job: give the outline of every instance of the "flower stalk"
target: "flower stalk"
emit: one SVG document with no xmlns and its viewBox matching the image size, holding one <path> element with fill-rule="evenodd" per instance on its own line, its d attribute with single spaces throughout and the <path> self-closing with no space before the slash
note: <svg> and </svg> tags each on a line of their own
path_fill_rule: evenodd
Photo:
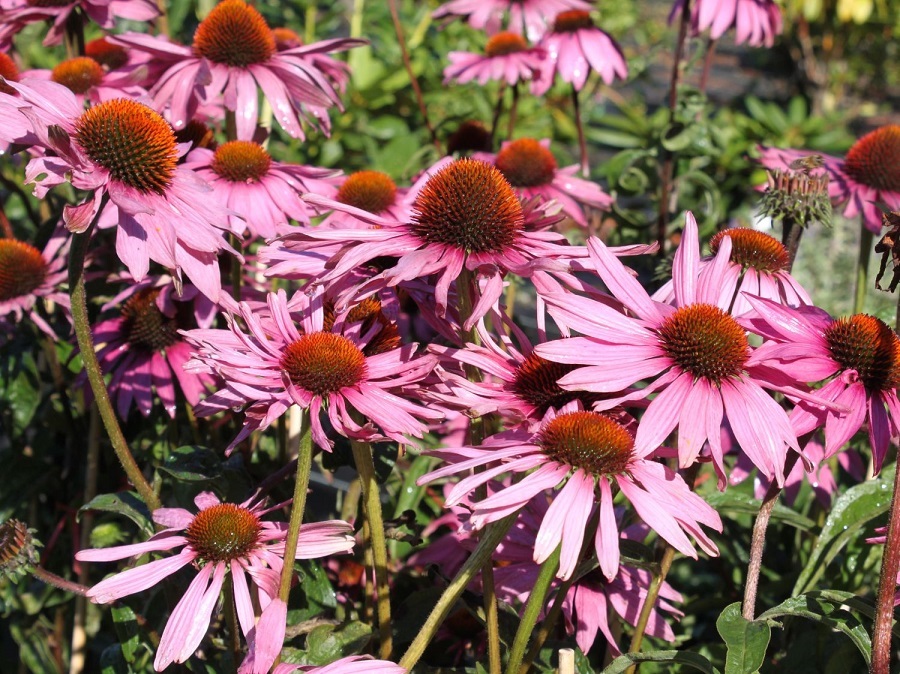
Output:
<svg viewBox="0 0 900 674">
<path fill-rule="evenodd" d="M 894 609 L 894 600 L 900 563 L 900 500 L 897 495 L 900 488 L 900 470 L 895 470 L 892 500 L 883 556 L 877 599 L 872 644 L 872 658 L 870 668 L 871 674 L 889 674 L 892 654 L 891 645 L 892 626 Z"/>
<path fill-rule="evenodd" d="M 305 407 L 301 413 L 301 427 L 295 484 L 291 508 L 288 531 L 285 542 L 284 561 L 279 588 L 279 598 L 286 603 L 290 592 L 294 568 L 294 560 L 297 552 L 298 538 L 303 518 L 312 464 L 312 444 L 310 412 Z"/>
<path fill-rule="evenodd" d="M 562 547 L 560 544 L 551 555 L 542 564 L 533 588 L 531 591 L 514 638 L 507 667 L 506 674 L 517 674 L 521 671 L 527 671 L 528 667 L 522 667 L 523 660 L 529 640 L 545 603 L 549 590 L 557 572 Z"/>
<path fill-rule="evenodd" d="M 670 569 L 676 550 L 670 545 L 666 543 L 659 565 L 659 569 L 651 581 L 639 616 L 628 652 L 633 653 L 640 652 L 643 638 L 663 584 Z M 627 670 L 627 674 L 635 674 L 637 665 L 633 665 Z"/>
<path fill-rule="evenodd" d="M 85 259 L 91 236 L 96 225 L 96 219 L 84 233 L 74 235 L 70 253 L 69 280 L 71 306 L 74 328 L 84 367 L 102 420 L 118 460 L 127 476 L 151 511 L 156 510 L 161 505 L 157 495 L 137 464 L 129 448 L 112 406 L 102 372 L 95 352 L 87 308 L 84 274 Z M 101 213 L 107 201 L 105 196 L 97 212 Z"/>
<path fill-rule="evenodd" d="M 580 169 L 583 177 L 588 179 L 590 171 L 587 146 L 583 123 L 578 91 L 573 84 L 572 89 L 572 98 L 574 114 L 578 137 L 580 157 Z"/>
<path fill-rule="evenodd" d="M 873 247 L 873 233 L 866 227 L 865 220 L 861 217 L 861 230 L 856 275 L 856 284 L 853 309 L 852 313 L 857 314 L 862 313 L 865 305 L 865 300 L 868 288 L 868 284 L 869 274 L 868 270 L 870 257 Z"/>
</svg>

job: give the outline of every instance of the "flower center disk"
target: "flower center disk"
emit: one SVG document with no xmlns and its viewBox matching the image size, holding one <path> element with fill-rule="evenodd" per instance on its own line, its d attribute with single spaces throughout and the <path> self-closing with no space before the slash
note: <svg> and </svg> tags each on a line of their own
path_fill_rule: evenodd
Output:
<svg viewBox="0 0 900 674">
<path fill-rule="evenodd" d="M 621 474 L 626 471 L 634 455 L 633 449 L 634 443 L 631 434 L 622 426 L 606 416 L 589 411 L 577 411 L 558 416 L 546 424 L 538 434 L 538 443 L 544 453 L 554 461 L 582 469 L 596 476 Z"/>
<path fill-rule="evenodd" d="M 565 390 L 557 383 L 560 378 L 576 369 L 577 365 L 552 362 L 532 353 L 517 367 L 512 385 L 512 389 L 519 397 L 537 408 L 538 414 L 542 415 L 551 407 L 559 409 L 570 401 L 580 399 L 586 402 L 584 393 Z"/>
<path fill-rule="evenodd" d="M 89 41 L 85 46 L 85 55 L 91 58 L 103 66 L 111 70 L 119 68 L 125 65 L 128 60 L 128 53 L 124 47 L 111 43 L 104 38 L 99 38 Z"/>
<path fill-rule="evenodd" d="M 508 32 L 501 32 L 490 38 L 485 48 L 485 54 L 489 57 L 496 57 L 526 51 L 528 48 L 528 44 L 524 37 L 516 33 Z"/>
<path fill-rule="evenodd" d="M 261 526 L 257 516 L 245 508 L 234 504 L 222 503 L 203 510 L 196 515 L 186 530 L 185 535 L 191 546 L 198 554 L 200 559 L 205 562 L 228 562 L 244 558 L 257 547 Z"/>
<path fill-rule="evenodd" d="M 848 318 L 837 319 L 825 329 L 825 338 L 834 359 L 846 369 L 855 370 L 866 387 L 871 390 L 888 390 L 900 386 L 900 340 L 889 326 L 877 318 L 863 314 L 857 314 Z"/>
<path fill-rule="evenodd" d="M 280 366 L 293 385 L 321 396 L 338 392 L 343 388 L 352 386 L 360 382 L 366 374 L 365 356 L 353 342 L 344 336 L 332 333 L 318 332 L 302 336 L 287 346 L 281 359 Z"/>
<path fill-rule="evenodd" d="M 115 99 L 92 107 L 80 116 L 75 125 L 75 138 L 90 159 L 107 170 L 112 178 L 143 193 L 153 192 L 163 195 L 172 182 L 177 159 L 174 131 L 162 116 L 147 106 L 131 100 Z"/>
<path fill-rule="evenodd" d="M 524 138 L 506 144 L 497 155 L 495 163 L 498 168 L 514 187 L 534 187 L 550 183 L 554 179 L 557 166 L 556 160 L 549 150 L 536 140 L 528 138 Z"/>
<path fill-rule="evenodd" d="M 704 378 L 716 384 L 727 378 L 740 376 L 749 354 L 749 347 L 744 330 L 731 316 L 714 305 L 694 304 L 678 309 L 664 321 L 658 332 L 661 345 L 665 352 L 682 370 L 691 374 L 696 378 Z"/>
<path fill-rule="evenodd" d="M 5 53 L 0 52 L 0 75 L 3 79 L 15 82 L 19 82 L 19 70 L 14 60 Z M 0 81 L 0 93 L 5 93 L 11 95 L 16 95 L 17 93 L 15 89 L 4 82 Z"/>
<path fill-rule="evenodd" d="M 594 26 L 593 22 L 588 11 L 578 10 L 569 10 L 560 13 L 556 16 L 554 24 L 553 31 L 558 33 L 567 32 L 574 32 L 580 29 L 590 28 Z"/>
<path fill-rule="evenodd" d="M 354 173 L 347 177 L 336 195 L 336 200 L 340 202 L 374 214 L 382 213 L 395 203 L 397 188 L 393 180 L 387 175 L 378 171 L 365 170 Z"/>
<path fill-rule="evenodd" d="M 524 218 L 520 202 L 510 184 L 496 168 L 482 161 L 467 159 L 460 159 L 443 168 L 426 183 L 415 200 L 410 228 L 413 234 L 425 242 L 449 245 L 472 253 L 499 253 L 514 243 L 523 226 Z"/>
<path fill-rule="evenodd" d="M 895 124 L 882 127 L 871 132 L 862 137 L 851 147 L 846 156 L 844 166 L 845 172 L 856 181 L 873 188 L 889 192 L 900 193 L 900 125 Z"/>
<path fill-rule="evenodd" d="M 735 228 L 721 231 L 712 237 L 710 241 L 710 249 L 713 255 L 717 254 L 723 238 L 727 236 L 731 238 L 732 244 L 731 261 L 745 268 L 752 268 L 760 272 L 773 273 L 785 270 L 790 262 L 789 254 L 784 246 L 774 238 L 764 233 L 749 229 Z"/>
<path fill-rule="evenodd" d="M 218 175 L 226 180 L 233 182 L 251 183 L 257 182 L 267 175 L 271 164 L 271 157 L 263 147 L 255 142 L 237 140 L 224 143 L 216 149 L 211 166 L 212 170 Z"/>
<path fill-rule="evenodd" d="M 46 278 L 47 266 L 40 252 L 29 244 L 12 239 L 0 239 L 0 302 L 5 302 L 29 294 L 41 285 Z"/>
<path fill-rule="evenodd" d="M 147 288 L 139 291 L 125 302 L 121 310 L 121 314 L 123 321 L 123 330 L 126 336 L 126 340 L 133 346 L 154 351 L 161 350 L 177 342 L 179 325 L 176 317 L 169 317 L 160 310 L 157 304 L 157 299 L 160 293 L 159 289 Z"/>
<path fill-rule="evenodd" d="M 216 6 L 198 27 L 194 35 L 193 50 L 196 56 L 207 58 L 211 61 L 233 67 L 243 67 L 268 61 L 276 50 L 275 38 L 265 20 L 258 11 L 241 0 L 225 0 Z"/>
<path fill-rule="evenodd" d="M 85 56 L 64 60 L 52 70 L 51 77 L 53 81 L 66 87 L 75 94 L 85 94 L 92 88 L 98 86 L 102 81 L 104 74 L 102 66 L 92 58 Z"/>
</svg>

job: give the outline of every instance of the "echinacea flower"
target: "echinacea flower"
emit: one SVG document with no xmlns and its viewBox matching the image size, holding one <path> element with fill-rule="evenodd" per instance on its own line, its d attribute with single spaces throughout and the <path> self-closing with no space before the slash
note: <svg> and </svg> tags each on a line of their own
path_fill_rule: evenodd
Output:
<svg viewBox="0 0 900 674">
<path fill-rule="evenodd" d="M 511 86 L 538 78 L 543 70 L 546 53 L 541 47 L 531 46 L 521 34 L 510 32 L 503 32 L 492 36 L 488 41 L 483 54 L 468 52 L 449 52 L 448 57 L 450 64 L 444 70 L 444 82 L 456 81 L 461 84 L 474 80 L 483 85 L 492 80 L 504 83 Z"/>
<path fill-rule="evenodd" d="M 782 34 L 783 22 L 780 9 L 774 0 L 697 0 L 691 7 L 691 26 L 695 34 L 708 30 L 712 39 L 719 39 L 728 29 L 735 28 L 735 44 L 747 43 L 751 46 L 773 46 L 775 36 Z M 670 15 L 670 22 L 683 11 L 684 3 L 688 0 L 676 0 Z"/>
<path fill-rule="evenodd" d="M 303 224 L 309 224 L 312 212 L 308 204 L 299 197 L 303 193 L 313 191 L 319 194 L 333 195 L 336 171 L 284 163 L 275 161 L 263 146 L 252 141 L 234 140 L 217 146 L 215 150 L 199 148 L 189 154 L 184 164 L 185 168 L 192 170 L 211 185 L 214 197 L 241 217 L 230 217 L 232 233 L 242 235 L 248 230 L 252 238 L 268 239 L 289 230 L 289 221 L 293 219 Z"/>
<path fill-rule="evenodd" d="M 182 547 L 178 554 L 155 560 L 107 578 L 89 589 L 87 595 L 94 603 L 108 603 L 153 587 L 189 564 L 198 571 L 172 612 L 163 631 L 153 666 L 159 672 L 171 664 L 184 662 L 197 650 L 209 627 L 212 613 L 219 599 L 226 573 L 230 572 L 236 610 L 241 629 L 245 636 L 253 632 L 258 643 L 265 640 L 263 651 L 277 655 L 284 637 L 284 621 L 278 631 L 276 620 L 269 630 L 258 630 L 254 609 L 254 598 L 268 623 L 284 604 L 277 599 L 288 527 L 287 523 L 266 521 L 261 518 L 270 511 L 255 496 L 240 504 L 222 503 L 212 492 L 203 492 L 193 500 L 199 511 L 195 514 L 181 508 L 159 508 L 153 512 L 153 521 L 166 528 L 143 543 L 99 549 L 82 550 L 76 554 L 76 559 L 89 562 L 114 561 Z M 334 520 L 302 525 L 298 536 L 296 559 L 311 559 L 350 551 L 354 544 L 351 526 L 345 522 Z M 262 671 L 268 671 L 274 660 L 273 656 Z"/>
<path fill-rule="evenodd" d="M 557 73 L 562 81 L 571 84 L 576 91 L 583 89 L 592 70 L 598 73 L 607 86 L 616 78 L 625 79 L 628 73 L 626 61 L 620 48 L 610 35 L 596 26 L 588 11 L 582 10 L 568 10 L 557 15 L 550 30 L 545 33 L 539 44 L 548 52 L 547 71 L 532 85 L 532 92 L 536 95 L 543 95 L 552 86 L 554 77 Z"/>
<path fill-rule="evenodd" d="M 91 328 L 101 370 L 110 376 L 108 388 L 120 416 L 125 420 L 133 403 L 144 417 L 149 415 L 153 407 L 155 392 L 167 414 L 174 419 L 176 409 L 176 383 L 189 404 L 196 407 L 201 397 L 217 380 L 211 374 L 186 372 L 184 366 L 191 356 L 192 348 L 177 331 L 197 326 L 209 327 L 215 315 L 215 305 L 189 285 L 183 287 L 180 295 L 176 293 L 171 278 L 164 277 L 157 279 L 148 279 L 132 286 L 105 305 L 104 310 L 118 306 L 118 316 L 101 321 Z"/>
<path fill-rule="evenodd" d="M 732 244 L 730 262 L 725 269 L 723 281 L 724 287 L 736 293 L 731 313 L 738 317 L 752 309 L 745 296 L 750 295 L 762 297 L 790 306 L 813 305 L 812 300 L 804 288 L 793 278 L 788 270 L 790 263 L 790 256 L 785 246 L 768 234 L 747 228 L 731 228 L 720 231 L 709 240 L 710 256 L 700 259 L 700 278 L 713 272 L 713 263 L 724 238 L 728 237 Z M 670 279 L 653 296 L 654 300 L 669 303 L 674 299 L 674 282 Z"/>
<path fill-rule="evenodd" d="M 26 181 L 35 183 L 34 194 L 42 199 L 50 188 L 65 182 L 92 193 L 82 204 L 66 206 L 62 215 L 69 230 L 82 233 L 89 227 L 105 203 L 101 219 L 117 228 L 116 252 L 136 281 L 144 279 L 151 259 L 172 270 L 179 281 L 182 270 L 200 291 L 216 302 L 221 287 L 217 256 L 219 250 L 231 250 L 224 240 L 223 232 L 228 226 L 226 209 L 209 197 L 210 188 L 192 172 L 176 164 L 179 151 L 171 126 L 156 112 L 142 103 L 124 98 L 103 102 L 85 111 L 69 88 L 50 81 L 25 80 L 10 85 L 20 93 L 18 98 L 0 96 L 0 108 L 14 106 L 29 119 L 41 145 L 55 154 L 33 158 L 26 167 Z"/>
<path fill-rule="evenodd" d="M 843 159 L 805 150 L 784 150 L 772 148 L 763 148 L 760 160 L 765 167 L 772 169 L 788 169 L 795 160 L 814 154 L 822 156 L 824 163 L 823 169 L 829 176 L 828 191 L 835 206 L 846 203 L 843 214 L 848 219 L 860 214 L 866 227 L 874 233 L 880 232 L 882 225 L 882 213 L 878 205 L 881 201 L 892 210 L 900 210 L 900 124 L 891 124 L 879 128 L 865 135 L 854 143 Z"/>
<path fill-rule="evenodd" d="M 825 459 L 841 450 L 866 421 L 875 471 L 880 471 L 890 439 L 900 437 L 900 401 L 897 396 L 897 387 L 900 383 L 900 337 L 880 319 L 863 314 L 836 319 L 816 307 L 786 307 L 765 299 L 750 297 L 750 301 L 756 312 L 747 316 L 747 324 L 768 340 L 754 352 L 748 362 L 777 369 L 805 382 L 831 380 L 815 392 L 818 398 L 836 403 L 846 411 L 828 409 L 800 400 L 791 415 L 798 436 L 825 425 Z"/>
<path fill-rule="evenodd" d="M 434 18 L 441 18 L 449 16 L 464 16 L 472 27 L 493 34 L 499 31 L 504 22 L 504 18 L 508 15 L 507 25 L 510 30 L 527 35 L 529 39 L 536 40 L 542 35 L 547 25 L 552 23 L 555 17 L 561 12 L 569 10 L 589 11 L 592 7 L 590 3 L 583 0 L 452 0 L 446 2 L 433 13 Z"/>
<path fill-rule="evenodd" d="M 476 155 L 476 157 L 493 162 L 523 201 L 537 196 L 543 201 L 554 201 L 559 204 L 563 212 L 584 228 L 588 225 L 582 205 L 601 210 L 608 210 L 614 200 L 595 183 L 576 177 L 579 166 L 575 165 L 564 168 L 558 168 L 556 160 L 549 148 L 549 138 L 540 141 L 530 138 L 523 138 L 505 142 L 496 155 Z"/>
<path fill-rule="evenodd" d="M 53 235 L 42 251 L 25 242 L 10 238 L 0 238 L 0 323 L 22 320 L 25 315 L 43 332 L 49 337 L 56 338 L 56 333 L 38 311 L 39 299 L 45 310 L 57 304 L 67 309 L 70 305 L 69 295 L 59 287 L 67 278 L 67 261 L 68 239 L 60 227 Z"/>
<path fill-rule="evenodd" d="M 569 579 L 579 562 L 586 530 L 595 510 L 599 507 L 599 523 L 593 544 L 603 573 L 610 580 L 619 572 L 619 531 L 613 510 L 612 487 L 618 487 L 639 515 L 657 534 L 681 553 L 696 559 L 697 553 L 687 536 L 691 536 L 707 554 L 716 554 L 716 548 L 700 525 L 721 531 L 722 523 L 717 513 L 688 487 L 679 474 L 648 457 L 657 447 L 638 453 L 630 430 L 610 416 L 580 409 L 578 401 L 565 405 L 559 412 L 551 408 L 538 426 L 508 430 L 489 437 L 479 446 L 436 450 L 429 452 L 448 463 L 420 478 L 418 485 L 483 466 L 483 470 L 462 479 L 451 491 L 445 505 L 451 506 L 469 496 L 477 487 L 506 472 L 523 478 L 472 504 L 471 524 L 477 530 L 522 508 L 537 494 L 553 488 L 552 502 L 542 520 L 533 548 L 534 561 L 540 565 L 561 545 L 558 578 Z"/>
<path fill-rule="evenodd" d="M 346 38 L 331 39 L 278 52 L 272 31 L 259 11 L 242 0 L 224 0 L 217 4 L 196 29 L 192 46 L 184 46 L 143 34 L 131 33 L 115 36 L 114 41 L 149 53 L 168 66 L 151 92 L 158 108 L 169 106 L 173 128 L 179 129 L 192 119 L 201 99 L 208 101 L 224 93 L 224 106 L 235 114 L 237 139 L 250 141 L 257 129 L 259 88 L 272 107 L 275 121 L 292 137 L 303 138 L 301 118 L 327 130 L 329 122 L 321 113 L 321 109 L 339 105 L 337 94 L 328 78 L 318 69 L 312 57 L 365 44 L 361 40 Z"/>
<path fill-rule="evenodd" d="M 586 336 L 557 340 L 536 346 L 535 353 L 551 361 L 586 365 L 564 376 L 558 383 L 565 389 L 612 393 L 649 379 L 645 388 L 597 402 L 594 409 L 609 408 L 625 401 L 644 398 L 659 391 L 642 416 L 636 435 L 635 450 L 640 457 L 660 446 L 677 427 L 679 466 L 691 466 L 707 442 L 722 487 L 725 482 L 720 426 L 727 419 L 742 449 L 765 476 L 782 484 L 787 448 L 800 449 L 785 410 L 764 390 L 789 386 L 794 380 L 773 382 L 778 373 L 755 370 L 749 361 L 751 351 L 745 330 L 729 312 L 734 290 L 727 282 L 732 246 L 730 237 L 724 237 L 708 274 L 699 277 L 700 256 L 696 219 L 688 212 L 681 242 L 673 263 L 674 306 L 653 301 L 635 277 L 595 238 L 587 243 L 598 276 L 630 313 L 624 314 L 598 301 L 563 292 L 542 293 L 551 316 Z"/>
<path fill-rule="evenodd" d="M 434 367 L 434 356 L 415 356 L 417 344 L 399 345 L 398 340 L 379 340 L 384 326 L 379 322 L 353 321 L 343 314 L 326 329 L 324 303 L 320 293 L 310 298 L 303 290 L 295 294 L 289 303 L 283 290 L 268 295 L 267 313 L 253 309 L 243 301 L 237 313 L 244 327 L 231 315 L 228 330 L 194 330 L 183 333 L 188 341 L 199 348 L 192 370 L 216 372 L 226 386 L 203 401 L 196 410 L 201 417 L 225 410 L 245 408 L 245 424 L 228 451 L 256 429 L 265 429 L 294 404 L 310 410 L 312 439 L 320 447 L 328 451 L 333 447 L 322 426 L 320 415 L 326 412 L 334 430 L 348 438 L 369 440 L 387 437 L 406 444 L 408 435 L 421 438 L 427 429 L 419 419 L 433 419 L 442 416 L 394 393 L 417 385 Z M 354 410 L 365 418 L 362 426 L 353 419 Z"/>
<path fill-rule="evenodd" d="M 0 11 L 0 49 L 10 48 L 12 38 L 28 24 L 40 21 L 52 21 L 52 25 L 43 42 L 45 46 L 60 44 L 65 33 L 67 23 L 73 20 L 83 22 L 89 19 L 102 28 L 109 29 L 114 27 L 116 19 L 127 19 L 133 21 L 148 21 L 160 14 L 155 0 L 5 0 Z"/>
<path fill-rule="evenodd" d="M 60 62 L 51 70 L 32 70 L 27 73 L 28 77 L 36 79 L 48 79 L 69 89 L 75 96 L 77 101 L 83 106 L 85 101 L 95 104 L 119 98 L 137 99 L 147 94 L 138 82 L 144 78 L 140 72 L 118 72 L 106 69 L 101 63 L 89 56 L 77 56 Z"/>
</svg>

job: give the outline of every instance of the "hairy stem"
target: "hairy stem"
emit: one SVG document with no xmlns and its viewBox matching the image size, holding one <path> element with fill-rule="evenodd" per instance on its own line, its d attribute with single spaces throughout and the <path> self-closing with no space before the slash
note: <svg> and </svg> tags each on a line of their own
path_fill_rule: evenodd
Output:
<svg viewBox="0 0 900 674">
<path fill-rule="evenodd" d="M 542 564 L 528 599 L 514 638 L 505 674 L 519 674 L 520 670 L 527 671 L 528 667 L 522 667 L 523 660 L 529 640 L 539 617 L 558 568 L 561 551 L 561 544 Z"/>
<path fill-rule="evenodd" d="M 30 569 L 31 575 L 45 583 L 76 595 L 84 596 L 88 592 L 89 588 L 82 584 L 67 580 L 41 567 L 36 566 Z"/>
<path fill-rule="evenodd" d="M 804 227 L 799 223 L 794 221 L 793 218 L 785 217 L 782 221 L 782 243 L 788 251 L 789 257 L 789 261 L 785 271 L 790 272 L 795 261 Z"/>
<path fill-rule="evenodd" d="M 477 547 L 444 591 L 416 637 L 398 664 L 407 670 L 411 670 L 421 658 L 425 650 L 456 602 L 478 571 L 490 560 L 495 548 L 502 540 L 517 517 L 516 513 L 491 523 L 483 531 Z"/>
<path fill-rule="evenodd" d="M 675 550 L 671 545 L 665 544 L 664 552 L 660 561 L 659 571 L 652 579 L 638 619 L 628 653 L 636 653 L 640 651 L 645 632 L 654 607 L 656 603 L 663 583 L 668 573 L 674 558 Z M 627 674 L 634 674 L 637 665 L 633 665 L 627 670 Z"/>
<path fill-rule="evenodd" d="M 375 582 L 376 606 L 379 634 L 379 658 L 386 660 L 390 658 L 392 647 L 391 609 L 388 576 L 387 548 L 379 486 L 376 478 L 372 447 L 368 442 L 351 441 L 351 445 L 355 464 L 359 474 L 363 497 L 363 511 L 369 527 Z"/>
<path fill-rule="evenodd" d="M 224 585 L 224 606 L 226 622 L 229 633 L 229 647 L 232 653 L 232 664 L 231 671 L 236 673 L 238 664 L 242 658 L 242 653 L 240 644 L 239 629 L 232 577 L 230 573 L 226 575 Z"/>
<path fill-rule="evenodd" d="M 76 337 L 82 360 L 100 415 L 118 460 L 127 476 L 151 511 L 160 507 L 160 500 L 137 464 L 128 446 L 111 403 L 106 385 L 96 355 L 88 316 L 84 280 L 84 269 L 86 253 L 96 221 L 84 233 L 74 235 L 70 251 L 69 278 L 71 309 Z M 101 213 L 107 201 L 105 196 L 97 213 Z"/>
<path fill-rule="evenodd" d="M 284 561 L 279 588 L 279 598 L 286 603 L 290 592 L 299 535 L 304 513 L 307 493 L 312 465 L 312 441 L 310 427 L 310 414 L 308 409 L 303 409 L 301 417 L 301 430 L 295 483 L 287 536 L 285 542 Z"/>
<path fill-rule="evenodd" d="M 896 470 L 895 475 L 892 500 L 882 563 L 876 606 L 876 613 L 873 632 L 872 658 L 870 668 L 871 674 L 889 674 L 891 661 L 891 632 L 894 609 L 894 599 L 897 583 L 897 577 L 900 565 L 900 503 L 898 492 L 900 488 L 900 470 Z"/>
</svg>

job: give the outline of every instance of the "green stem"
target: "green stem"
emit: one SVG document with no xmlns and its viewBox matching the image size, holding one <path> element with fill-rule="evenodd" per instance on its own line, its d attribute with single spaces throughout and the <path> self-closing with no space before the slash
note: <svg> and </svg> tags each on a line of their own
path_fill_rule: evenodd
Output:
<svg viewBox="0 0 900 674">
<path fill-rule="evenodd" d="M 317 16 L 317 11 L 316 3 L 311 0 L 306 8 L 304 16 L 304 43 L 309 44 L 315 41 Z M 354 17 L 356 16 L 358 7 L 361 16 L 363 0 L 357 0 L 354 6 Z M 351 37 L 354 36 L 352 30 L 353 24 L 351 19 Z"/>
<path fill-rule="evenodd" d="M 628 653 L 636 653 L 640 651 L 645 631 L 649 622 L 650 617 L 655 606 L 663 583 L 674 559 L 675 549 L 670 545 L 665 543 L 665 548 L 661 559 L 658 573 L 654 575 L 647 592 L 629 649 Z M 637 665 L 632 665 L 627 671 L 627 674 L 634 674 Z"/>
<path fill-rule="evenodd" d="M 507 138 L 508 142 L 512 140 L 517 120 L 517 113 L 520 93 L 518 83 L 512 85 L 512 98 L 508 121 Z"/>
<path fill-rule="evenodd" d="M 111 403 L 106 385 L 96 355 L 88 316 L 84 280 L 85 257 L 96 221 L 84 233 L 74 234 L 70 252 L 69 278 L 71 309 L 76 337 L 85 370 L 102 420 L 116 455 L 125 473 L 151 511 L 160 507 L 159 499 L 137 464 L 128 446 Z M 106 204 L 107 198 L 103 198 L 98 213 L 102 211 Z"/>
<path fill-rule="evenodd" d="M 64 40 L 67 58 L 70 59 L 85 55 L 84 17 L 81 10 L 76 7 L 69 15 L 64 26 Z"/>
<path fill-rule="evenodd" d="M 232 652 L 233 657 L 231 671 L 236 673 L 239 662 L 242 660 L 235 599 L 233 586 L 232 575 L 229 573 L 225 578 L 224 590 L 226 623 L 229 631 L 229 646 Z"/>
<path fill-rule="evenodd" d="M 551 555 L 542 564 L 537 578 L 531 591 L 515 635 L 506 670 L 506 674 L 519 674 L 520 670 L 527 671 L 527 667 L 522 668 L 522 664 L 528 643 L 543 607 L 551 585 L 558 569 L 561 550 L 560 544 Z"/>
<path fill-rule="evenodd" d="M 409 671 L 415 666 L 455 603 L 476 574 L 490 559 L 496 547 L 502 540 L 518 515 L 514 513 L 498 521 L 493 522 L 484 529 L 476 549 L 463 565 L 443 593 L 414 640 L 398 664 Z"/>
<path fill-rule="evenodd" d="M 279 598 L 286 603 L 290 592 L 298 541 L 305 505 L 312 465 L 312 441 L 310 427 L 310 415 L 308 409 L 303 409 L 301 416 L 301 434 L 299 440 L 299 447 L 296 477 L 287 536 L 285 541 L 284 564 L 280 580 L 279 593 Z"/>
<path fill-rule="evenodd" d="M 862 313 L 865 305 L 865 300 L 868 289 L 868 272 L 869 262 L 873 246 L 873 233 L 866 227 L 865 220 L 861 217 L 861 232 L 857 266 L 855 298 L 853 308 L 853 314 Z"/>
<path fill-rule="evenodd" d="M 363 512 L 369 526 L 371 547 L 373 554 L 373 568 L 375 580 L 376 605 L 379 633 L 379 658 L 386 660 L 390 658 L 392 649 L 391 609 L 388 576 L 387 548 L 379 486 L 376 479 L 372 448 L 368 442 L 351 441 L 351 445 L 355 464 L 359 474 L 363 497 Z"/>
<path fill-rule="evenodd" d="M 580 168 L 583 177 L 588 178 L 590 173 L 588 154 L 579 99 L 579 93 L 573 85 L 572 88 L 572 97 L 574 113 L 578 136 L 580 157 Z"/>
<path fill-rule="evenodd" d="M 568 579 L 562 582 L 558 588 L 552 606 L 542 622 L 540 627 L 524 660 L 523 667 L 528 667 L 538 656 L 546 640 L 554 628 L 561 614 L 563 605 L 568 592 L 577 579 L 581 577 L 581 574 L 576 572 Z M 520 674 L 522 670 L 520 667 Z"/>
</svg>

